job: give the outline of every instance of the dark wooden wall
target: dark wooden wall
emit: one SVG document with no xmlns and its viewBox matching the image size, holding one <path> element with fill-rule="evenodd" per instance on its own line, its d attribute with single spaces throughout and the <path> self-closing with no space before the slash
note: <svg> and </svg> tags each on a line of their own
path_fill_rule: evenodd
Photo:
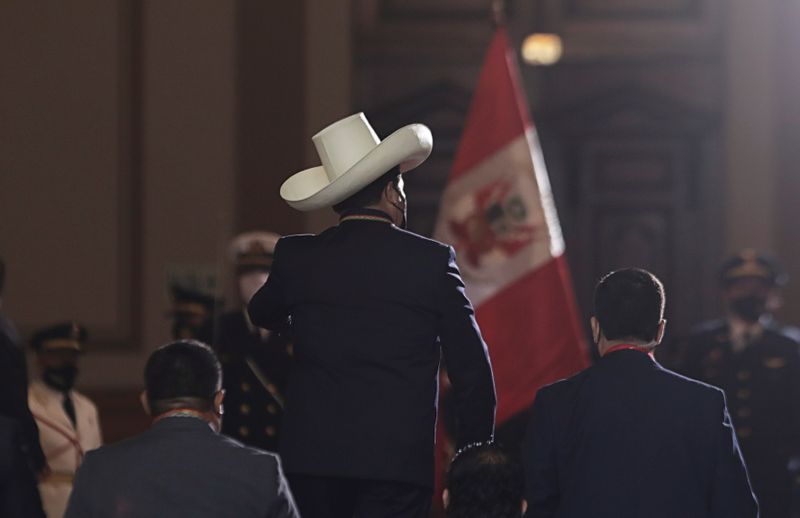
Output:
<svg viewBox="0 0 800 518">
<path fill-rule="evenodd" d="M 558 32 L 564 40 L 566 57 L 554 67 L 521 66 L 525 87 L 542 144 L 567 244 L 567 250 L 582 311 L 588 316 L 593 285 L 599 276 L 612 269 L 633 265 L 651 269 L 665 281 L 670 301 L 668 315 L 674 333 L 717 311 L 715 271 L 723 246 L 721 164 L 724 58 L 724 3 L 720 0 L 651 0 L 644 2 L 584 0 L 507 1 L 508 28 L 517 50 L 524 36 L 535 31 Z M 493 30 L 487 1 L 459 0 L 417 1 L 366 0 L 356 3 L 356 107 L 365 111 L 382 136 L 404 123 L 419 121 L 431 125 L 436 146 L 429 165 L 406 179 L 410 198 L 410 226 L 419 233 L 430 233 L 477 75 Z"/>
</svg>

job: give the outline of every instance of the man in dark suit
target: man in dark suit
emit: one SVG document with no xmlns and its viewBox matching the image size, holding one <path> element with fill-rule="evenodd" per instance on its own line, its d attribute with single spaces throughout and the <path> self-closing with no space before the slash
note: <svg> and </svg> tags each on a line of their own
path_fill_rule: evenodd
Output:
<svg viewBox="0 0 800 518">
<path fill-rule="evenodd" d="M 5 417 L 0 417 L 0 516 L 7 518 L 45 518 L 39 494 L 37 488 L 37 482 L 33 472 L 29 465 L 19 424 L 15 420 Z"/>
<path fill-rule="evenodd" d="M 28 381 L 27 366 L 24 352 L 20 344 L 20 339 L 12 322 L 2 312 L 2 298 L 5 281 L 5 263 L 0 258 L 0 416 L 5 416 L 16 420 L 20 426 L 22 446 L 31 467 L 38 474 L 44 474 L 47 470 L 45 458 L 39 442 L 39 431 L 28 405 Z"/>
<path fill-rule="evenodd" d="M 461 445 L 490 439 L 493 435 L 495 398 L 491 365 L 450 247 L 401 229 L 405 224 L 406 200 L 401 173 L 419 165 L 431 150 L 430 130 L 421 125 L 409 125 L 380 142 L 361 113 L 331 125 L 313 138 L 324 166 L 299 173 L 285 182 L 280 194 L 295 207 L 305 211 L 333 204 L 340 217 L 340 224 L 318 235 L 290 236 L 278 241 L 270 278 L 249 303 L 249 315 L 255 324 L 275 331 L 292 332 L 295 362 L 289 380 L 280 452 L 303 518 L 332 517 L 427 516 L 432 494 L 438 370 L 441 352 L 447 365 L 459 418 L 458 441 Z"/>
<path fill-rule="evenodd" d="M 145 368 L 145 391 L 142 395 L 143 406 L 155 418 L 152 427 L 142 435 L 88 453 L 77 474 L 65 518 L 139 518 L 160 516 L 193 518 L 229 516 L 261 518 L 298 517 L 291 494 L 284 479 L 279 460 L 275 455 L 248 447 L 218 434 L 222 412 L 221 367 L 212 350 L 200 342 L 191 340 L 173 342 L 158 349 L 151 355 Z"/>
<path fill-rule="evenodd" d="M 608 274 L 597 284 L 591 328 L 601 357 L 597 364 L 572 377 L 542 388 L 537 395 L 524 445 L 528 517 L 673 518 L 755 518 L 759 514 L 722 391 L 664 369 L 653 359 L 653 350 L 661 341 L 665 327 L 663 286 L 654 275 L 640 269 L 625 269 Z"/>
</svg>

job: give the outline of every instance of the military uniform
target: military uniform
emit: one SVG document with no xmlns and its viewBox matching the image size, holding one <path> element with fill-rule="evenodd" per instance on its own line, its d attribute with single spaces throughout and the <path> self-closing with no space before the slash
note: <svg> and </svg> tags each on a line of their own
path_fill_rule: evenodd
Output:
<svg viewBox="0 0 800 518">
<path fill-rule="evenodd" d="M 292 349 L 291 343 L 285 338 L 276 334 L 264 333 L 251 324 L 244 310 L 223 314 L 219 324 L 219 336 L 215 343 L 223 371 L 223 385 L 226 391 L 224 403 L 225 412 L 223 420 L 222 433 L 253 447 L 274 451 L 278 448 L 285 391 Z"/>
<path fill-rule="evenodd" d="M 800 485 L 791 465 L 800 457 L 800 344 L 770 317 L 768 304 L 764 303 L 787 278 L 772 260 L 751 250 L 746 250 L 723 263 L 720 278 L 729 314 L 727 318 L 703 323 L 677 345 L 678 359 L 677 370 L 688 376 L 722 388 L 726 393 L 729 409 L 749 472 L 754 491 L 759 500 L 762 518 L 788 518 L 792 515 L 792 500 Z"/>
<path fill-rule="evenodd" d="M 274 451 L 278 449 L 285 393 L 292 352 L 292 344 L 286 337 L 255 327 L 251 322 L 244 308 L 224 314 L 218 321 L 214 342 L 223 370 L 223 386 L 226 392 L 224 404 L 225 410 L 222 427 L 223 433 L 253 447 Z M 279 235 L 267 232 L 249 232 L 235 237 L 230 246 L 230 255 L 235 264 L 238 286 L 242 302 L 246 303 L 257 289 L 266 281 L 272 264 L 274 247 Z"/>
<path fill-rule="evenodd" d="M 797 342 L 774 330 L 762 328 L 749 345 L 739 352 L 735 352 L 730 337 L 729 325 L 724 321 L 717 321 L 701 327 L 687 339 L 684 374 L 722 388 L 726 394 L 731 415 L 749 471 L 755 493 L 759 498 L 762 510 L 762 518 L 789 517 L 790 501 L 795 481 L 789 469 L 790 460 L 800 455 L 800 347 Z"/>
<path fill-rule="evenodd" d="M 28 392 L 28 403 L 39 430 L 39 438 L 50 472 L 38 485 L 44 509 L 48 518 L 60 518 L 64 515 L 71 491 L 74 476 L 83 459 L 85 453 L 103 445 L 96 406 L 86 396 L 71 388 L 64 390 L 58 389 L 42 379 L 37 379 L 30 384 Z M 74 324 L 62 324 L 44 330 L 36 334 L 32 340 L 32 346 L 39 354 L 61 351 L 79 352 L 86 339 L 86 329 Z"/>
</svg>

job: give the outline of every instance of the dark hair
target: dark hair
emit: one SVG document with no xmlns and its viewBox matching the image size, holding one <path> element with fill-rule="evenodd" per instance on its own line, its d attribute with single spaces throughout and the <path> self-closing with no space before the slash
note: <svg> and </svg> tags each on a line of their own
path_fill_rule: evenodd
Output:
<svg viewBox="0 0 800 518">
<path fill-rule="evenodd" d="M 656 338 L 659 324 L 663 318 L 665 302 L 664 286 L 653 274 L 645 270 L 636 268 L 628 268 L 612 272 L 603 277 L 596 286 L 594 296 L 594 314 L 606 339 L 610 340 L 633 339 L 649 343 Z"/>
<path fill-rule="evenodd" d="M 365 207 L 375 204 L 379 202 L 384 188 L 390 182 L 397 188 L 401 174 L 399 167 L 394 167 L 379 178 L 346 199 L 334 205 L 333 209 L 338 215 L 348 211 Z"/>
<path fill-rule="evenodd" d="M 520 517 L 523 494 L 523 476 L 521 467 L 495 444 L 481 444 L 462 451 L 455 456 L 448 470 L 446 484 L 450 496 L 446 514 L 447 518 L 495 518 Z"/>
<path fill-rule="evenodd" d="M 214 396 L 221 388 L 222 376 L 220 363 L 211 348 L 201 342 L 194 340 L 181 340 L 164 345 L 155 350 L 148 359 L 144 373 L 145 386 L 152 415 L 158 415 L 175 408 L 191 408 L 202 411 L 212 410 Z"/>
</svg>

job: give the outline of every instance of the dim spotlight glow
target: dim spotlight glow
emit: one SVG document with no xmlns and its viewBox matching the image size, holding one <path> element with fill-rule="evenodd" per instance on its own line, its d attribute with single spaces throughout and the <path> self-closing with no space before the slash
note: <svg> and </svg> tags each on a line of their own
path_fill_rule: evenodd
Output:
<svg viewBox="0 0 800 518">
<path fill-rule="evenodd" d="M 534 65 L 552 65 L 559 61 L 562 56 L 563 50 L 562 40 L 559 35 L 547 33 L 535 33 L 526 37 L 522 45 L 522 55 L 523 59 L 527 64 Z"/>
</svg>

